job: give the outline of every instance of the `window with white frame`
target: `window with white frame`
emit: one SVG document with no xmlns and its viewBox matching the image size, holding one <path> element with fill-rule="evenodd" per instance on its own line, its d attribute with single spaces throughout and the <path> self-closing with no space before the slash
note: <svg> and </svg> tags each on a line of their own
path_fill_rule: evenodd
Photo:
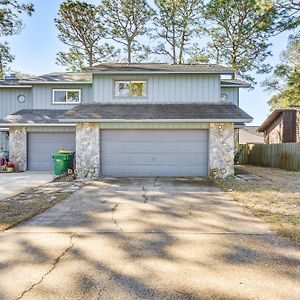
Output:
<svg viewBox="0 0 300 300">
<path fill-rule="evenodd" d="M 146 88 L 147 83 L 146 81 L 134 80 L 128 80 L 124 81 L 115 81 L 114 84 L 114 93 L 115 97 L 146 97 L 147 95 L 147 86 Z"/>
<path fill-rule="evenodd" d="M 52 103 L 55 104 L 76 104 L 81 102 L 81 90 L 79 89 L 54 89 L 53 92 L 53 96 Z"/>
</svg>

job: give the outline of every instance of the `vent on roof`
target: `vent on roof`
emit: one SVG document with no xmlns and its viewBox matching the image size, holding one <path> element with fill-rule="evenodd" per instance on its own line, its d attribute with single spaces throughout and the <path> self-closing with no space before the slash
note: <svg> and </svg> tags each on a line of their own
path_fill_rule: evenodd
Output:
<svg viewBox="0 0 300 300">
<path fill-rule="evenodd" d="M 7 80 L 16 80 L 16 74 L 15 73 L 11 73 L 11 74 L 5 76 L 4 79 Z"/>
</svg>

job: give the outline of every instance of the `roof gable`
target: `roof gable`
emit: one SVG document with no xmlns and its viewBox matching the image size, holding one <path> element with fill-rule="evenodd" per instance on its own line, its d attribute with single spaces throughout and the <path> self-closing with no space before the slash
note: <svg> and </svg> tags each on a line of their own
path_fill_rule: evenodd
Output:
<svg viewBox="0 0 300 300">
<path fill-rule="evenodd" d="M 264 132 L 279 116 L 285 111 L 299 111 L 300 113 L 300 106 L 291 106 L 290 108 L 282 109 L 278 109 L 272 112 L 271 114 L 262 124 L 257 130 L 259 132 Z"/>
</svg>

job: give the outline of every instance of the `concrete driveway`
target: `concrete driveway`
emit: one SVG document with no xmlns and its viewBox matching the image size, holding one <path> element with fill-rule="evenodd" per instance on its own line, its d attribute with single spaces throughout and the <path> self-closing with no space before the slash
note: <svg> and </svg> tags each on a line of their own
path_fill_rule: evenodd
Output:
<svg viewBox="0 0 300 300">
<path fill-rule="evenodd" d="M 53 180 L 53 173 L 49 172 L 44 172 L 26 171 L 28 172 L 16 173 L 0 173 L 0 200 L 13 196 L 31 188 L 39 186 L 47 183 Z"/>
<path fill-rule="evenodd" d="M 268 226 L 257 219 L 239 205 L 231 200 L 210 182 L 199 179 L 107 179 L 90 183 L 67 199 L 23 224 L 0 234 L 0 299 L 259 299 L 299 299 L 300 291 L 300 252 L 293 245 L 269 231 Z"/>
</svg>

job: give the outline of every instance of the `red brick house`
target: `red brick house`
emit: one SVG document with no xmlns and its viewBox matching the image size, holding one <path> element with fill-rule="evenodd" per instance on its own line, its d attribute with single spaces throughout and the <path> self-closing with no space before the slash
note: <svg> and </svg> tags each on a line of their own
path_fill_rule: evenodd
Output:
<svg viewBox="0 0 300 300">
<path fill-rule="evenodd" d="M 279 109 L 274 111 L 263 123 L 256 131 L 264 133 L 264 139 L 267 144 L 283 143 L 300 142 L 300 106 L 295 106 L 285 109 Z"/>
</svg>

